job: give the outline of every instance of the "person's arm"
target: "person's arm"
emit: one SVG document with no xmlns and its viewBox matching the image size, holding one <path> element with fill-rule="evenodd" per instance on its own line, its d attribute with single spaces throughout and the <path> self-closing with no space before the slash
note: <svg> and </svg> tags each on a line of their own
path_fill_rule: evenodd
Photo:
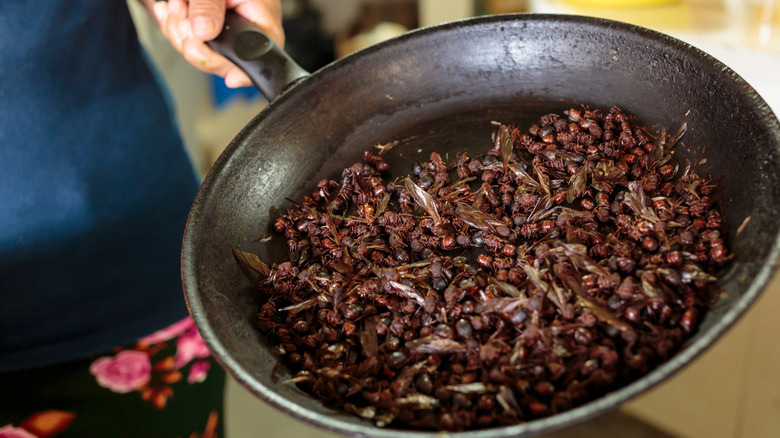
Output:
<svg viewBox="0 0 780 438">
<path fill-rule="evenodd" d="M 282 19 L 280 0 L 172 0 L 166 1 L 138 0 L 144 5 L 161 29 L 164 36 L 170 41 L 174 48 L 182 54 L 187 61 L 202 71 L 223 77 L 227 86 L 232 88 L 252 85 L 248 77 L 232 63 L 208 48 L 205 42 L 215 38 L 223 28 L 225 9 L 232 9 L 265 31 L 280 47 L 284 47 L 284 34 L 281 23 Z"/>
</svg>

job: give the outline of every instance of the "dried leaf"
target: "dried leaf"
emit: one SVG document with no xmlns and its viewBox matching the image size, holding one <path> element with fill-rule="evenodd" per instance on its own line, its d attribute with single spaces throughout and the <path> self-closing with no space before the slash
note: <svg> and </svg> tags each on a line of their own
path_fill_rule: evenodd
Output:
<svg viewBox="0 0 780 438">
<path fill-rule="evenodd" d="M 418 362 L 413 365 L 404 367 L 403 369 L 395 379 L 393 386 L 394 386 L 394 391 L 398 394 L 405 394 L 412 387 L 414 378 L 422 372 L 431 372 L 435 370 L 435 365 L 425 359 Z"/>
<path fill-rule="evenodd" d="M 314 279 L 310 277 L 306 277 L 305 280 L 308 285 L 316 292 L 320 295 L 328 295 L 328 291 L 325 289 L 321 287 L 316 283 L 315 283 Z"/>
<path fill-rule="evenodd" d="M 685 134 L 687 131 L 687 122 L 684 122 L 678 130 L 676 134 L 668 140 L 668 148 L 671 148 L 678 143 Z"/>
<path fill-rule="evenodd" d="M 633 330 L 630 325 L 620 320 L 612 311 L 581 295 L 576 298 L 578 304 L 590 310 L 596 317 L 598 319 L 622 331 L 631 331 Z"/>
<path fill-rule="evenodd" d="M 628 186 L 628 190 L 625 195 L 624 200 L 626 205 L 634 211 L 634 213 L 647 220 L 653 223 L 659 222 L 659 219 L 652 208 L 647 205 L 647 201 L 645 193 L 641 185 L 636 181 L 631 181 Z"/>
<path fill-rule="evenodd" d="M 242 251 L 237 249 L 233 249 L 233 255 L 237 258 L 239 262 L 250 268 L 261 275 L 261 276 L 266 277 L 270 274 L 270 269 L 265 263 L 261 261 L 257 255 L 247 252 Z"/>
<path fill-rule="evenodd" d="M 364 320 L 362 328 L 359 334 L 359 341 L 363 352 L 366 357 L 374 357 L 378 350 L 378 339 L 376 329 L 376 321 L 372 318 Z"/>
<path fill-rule="evenodd" d="M 404 284 L 400 283 L 396 281 L 388 281 L 389 288 L 392 292 L 402 296 L 405 298 L 414 300 L 420 304 L 424 304 L 424 298 L 413 288 Z"/>
<path fill-rule="evenodd" d="M 544 281 L 542 279 L 542 273 L 538 270 L 528 264 L 525 264 L 522 266 L 532 284 L 533 284 L 542 291 L 546 293 L 549 289 L 549 285 Z"/>
<path fill-rule="evenodd" d="M 251 284 L 256 287 L 261 287 L 263 280 L 267 279 L 271 272 L 271 269 L 254 254 L 234 249 L 233 251 L 233 255 L 238 263 L 238 267 Z"/>
<path fill-rule="evenodd" d="M 463 202 L 458 202 L 455 212 L 459 218 L 471 226 L 483 230 L 490 230 L 491 232 L 495 232 L 495 226 L 505 225 L 496 218 L 480 209 Z"/>
<path fill-rule="evenodd" d="M 751 220 L 751 216 L 747 216 L 742 222 L 737 229 L 736 234 L 738 236 L 742 233 L 750 222 Z"/>
<path fill-rule="evenodd" d="M 587 188 L 587 166 L 584 165 L 579 167 L 581 168 L 571 177 L 569 187 L 567 191 L 567 202 L 572 203 L 575 199 L 580 197 L 584 193 Z"/>
<path fill-rule="evenodd" d="M 563 268 L 564 265 L 559 263 L 555 265 L 553 270 L 562 284 L 577 295 L 582 294 L 582 277 L 576 270 Z"/>
<path fill-rule="evenodd" d="M 383 213 L 389 203 L 391 196 L 388 192 L 377 205 L 375 216 L 378 217 Z"/>
<path fill-rule="evenodd" d="M 536 172 L 538 176 L 538 180 L 539 184 L 549 197 L 553 196 L 552 195 L 549 184 L 549 181 L 546 175 L 538 168 L 536 168 Z"/>
<path fill-rule="evenodd" d="M 377 414 L 374 419 L 375 424 L 379 427 L 384 427 L 393 422 L 397 415 L 397 410 L 391 410 L 383 412 Z"/>
<path fill-rule="evenodd" d="M 514 164 L 510 164 L 509 169 L 521 180 L 526 183 L 535 188 L 540 188 L 541 186 L 539 182 L 535 180 L 532 176 L 521 167 Z"/>
<path fill-rule="evenodd" d="M 465 351 L 466 349 L 465 345 L 451 339 L 437 337 L 435 336 L 427 336 L 427 337 L 415 339 L 406 343 L 406 347 L 413 353 L 426 353 L 430 354 L 447 353 L 456 353 Z"/>
<path fill-rule="evenodd" d="M 507 387 L 502 385 L 499 389 L 496 399 L 501 406 L 506 410 L 513 410 L 516 412 L 520 412 L 520 408 L 518 403 L 514 395 L 514 392 Z"/>
<path fill-rule="evenodd" d="M 555 205 L 550 195 L 546 194 L 539 198 L 531 213 L 526 220 L 529 222 L 535 222 L 541 220 L 550 215 L 555 211 Z"/>
<path fill-rule="evenodd" d="M 478 394 L 485 393 L 488 388 L 484 383 L 480 382 L 473 383 L 468 383 L 462 384 L 450 385 L 444 386 L 449 390 L 465 394 Z"/>
<path fill-rule="evenodd" d="M 379 150 L 378 154 L 381 156 L 383 155 L 393 148 L 399 144 L 400 144 L 400 140 L 394 140 L 396 141 L 386 143 L 384 144 L 375 145 L 375 148 Z"/>
<path fill-rule="evenodd" d="M 518 308 L 525 307 L 527 300 L 524 298 L 491 298 L 478 303 L 477 308 L 477 313 L 489 313 L 510 314 Z"/>
<path fill-rule="evenodd" d="M 583 245 L 562 243 L 560 243 L 555 247 L 561 249 L 577 267 L 586 269 L 588 271 L 599 276 L 608 276 L 613 273 L 603 266 L 597 263 L 587 255 L 587 251 Z"/>
<path fill-rule="evenodd" d="M 665 149 L 667 137 L 665 129 L 663 130 L 657 138 L 655 143 L 653 144 L 653 148 L 650 152 L 652 160 L 656 161 L 665 155 Z"/>
<path fill-rule="evenodd" d="M 436 223 L 440 223 L 441 221 L 435 202 L 432 196 L 416 184 L 409 178 L 405 178 L 405 185 L 410 194 L 417 204 L 429 214 L 433 218 Z"/>
<path fill-rule="evenodd" d="M 509 169 L 510 158 L 514 148 L 514 144 L 508 129 L 505 125 L 501 125 L 497 134 L 495 144 L 495 148 L 500 154 L 501 160 L 505 169 Z"/>
<path fill-rule="evenodd" d="M 659 289 L 652 283 L 651 279 L 656 277 L 648 271 L 643 272 L 639 274 L 641 284 L 644 294 L 651 298 L 660 298 L 663 296 L 663 292 Z"/>
<path fill-rule="evenodd" d="M 344 407 L 346 411 L 350 412 L 359 416 L 366 419 L 374 419 L 376 416 L 376 408 L 372 406 L 367 406 L 359 407 L 353 404 L 349 403 L 345 403 Z"/>
<path fill-rule="evenodd" d="M 474 196 L 474 201 L 473 199 L 472 205 L 474 208 L 479 209 L 482 203 L 482 201 L 484 197 L 485 190 L 484 186 L 481 186 L 477 191 Z"/>
<path fill-rule="evenodd" d="M 683 282 L 688 283 L 695 281 L 713 282 L 717 281 L 717 277 L 716 277 L 705 272 L 699 267 L 697 265 L 690 263 L 684 264 L 681 269 L 682 279 Z"/>
<path fill-rule="evenodd" d="M 430 258 L 416 262 L 407 264 L 400 265 L 395 268 L 398 271 L 408 271 L 429 266 L 431 262 Z"/>
<path fill-rule="evenodd" d="M 543 151 L 540 154 L 546 158 L 551 161 L 558 159 L 561 159 L 565 162 L 569 164 L 578 164 L 583 162 L 584 158 L 582 155 L 563 150 L 556 149 Z"/>
<path fill-rule="evenodd" d="M 625 176 L 625 172 L 620 167 L 616 166 L 613 160 L 600 160 L 593 171 L 593 178 L 594 182 L 616 182 L 624 180 Z"/>
<path fill-rule="evenodd" d="M 332 214 L 328 212 L 325 216 L 327 228 L 337 244 L 341 246 L 341 241 L 340 236 L 338 232 L 338 228 L 335 224 Z"/>
<path fill-rule="evenodd" d="M 347 351 L 347 347 L 342 343 L 338 343 L 329 346 L 321 353 L 322 359 L 332 362 L 337 360 L 345 355 Z"/>
<path fill-rule="evenodd" d="M 340 260 L 334 260 L 327 264 L 327 267 L 333 270 L 342 274 L 348 274 L 352 268 L 352 264 L 348 264 Z M 348 251 L 344 251 L 344 255 L 348 253 Z"/>
<path fill-rule="evenodd" d="M 340 369 L 329 367 L 323 367 L 315 370 L 315 372 L 321 376 L 330 379 L 348 378 L 351 376 Z"/>
<path fill-rule="evenodd" d="M 415 394 L 411 394 L 405 397 L 395 399 L 394 402 L 395 405 L 411 405 L 419 409 L 432 409 L 439 405 L 439 399 L 426 395 L 417 393 Z"/>
<path fill-rule="evenodd" d="M 473 176 L 469 177 L 467 177 L 459 180 L 451 184 L 450 187 L 454 189 L 459 186 L 476 180 L 477 178 Z"/>
<path fill-rule="evenodd" d="M 564 305 L 567 301 L 567 297 L 566 297 L 562 288 L 555 282 L 551 282 L 550 284 L 552 288 L 551 290 L 547 292 L 547 298 L 556 305 L 556 307 L 562 311 L 564 311 Z"/>
<path fill-rule="evenodd" d="M 490 277 L 489 280 L 492 284 L 496 285 L 499 289 L 507 295 L 511 297 L 516 298 L 525 297 L 522 291 L 513 285 L 505 282 L 500 281 L 494 277 Z"/>
<path fill-rule="evenodd" d="M 295 384 L 312 380 L 312 376 L 308 374 L 304 374 L 306 375 L 299 375 L 289 379 L 283 381 L 282 383 L 285 384 Z"/>
<path fill-rule="evenodd" d="M 294 305 L 287 306 L 283 308 L 279 309 L 279 311 L 288 311 L 292 314 L 296 314 L 302 311 L 312 307 L 316 305 L 320 301 L 316 298 L 311 298 Z"/>
</svg>

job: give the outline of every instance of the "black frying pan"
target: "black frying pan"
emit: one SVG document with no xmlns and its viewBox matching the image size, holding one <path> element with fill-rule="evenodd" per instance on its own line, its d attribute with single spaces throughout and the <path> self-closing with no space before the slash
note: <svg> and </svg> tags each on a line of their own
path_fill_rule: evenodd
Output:
<svg viewBox="0 0 780 438">
<path fill-rule="evenodd" d="M 253 73 L 255 83 L 272 99 L 286 86 L 298 79 L 239 133 L 212 167 L 192 207 L 183 241 L 182 274 L 187 301 L 198 328 L 220 363 L 245 387 L 274 406 L 308 423 L 345 434 L 386 437 L 398 436 L 398 430 L 378 428 L 366 420 L 328 408 L 284 380 L 290 377 L 253 324 L 259 301 L 232 255 L 233 248 L 256 253 L 267 262 L 279 261 L 288 253 L 282 237 L 263 244 L 255 240 L 269 233 L 275 209 L 284 209 L 291 200 L 311 192 L 322 177 L 338 177 L 341 169 L 361 159 L 362 153 L 377 144 L 400 140 L 391 163 L 399 174 L 407 174 L 414 159 L 426 159 L 432 150 L 452 156 L 458 151 L 483 152 L 488 148 L 494 120 L 526 127 L 544 114 L 583 104 L 606 109 L 616 104 L 650 128 L 676 129 L 685 121 L 689 127 L 682 146 L 676 146 L 679 157 L 698 158 L 703 150 L 708 162 L 700 171 L 712 173 L 726 188 L 723 203 L 728 244 L 735 258 L 720 282 L 728 294 L 705 317 L 699 331 L 677 355 L 642 378 L 616 392 L 564 413 L 520 425 L 454 434 L 465 437 L 526 436 L 565 427 L 610 410 L 674 374 L 712 344 L 752 305 L 772 277 L 779 253 L 778 234 L 780 123 L 757 93 L 730 69 L 706 54 L 673 38 L 635 26 L 586 17 L 545 15 L 510 15 L 475 18 L 411 32 L 342 59 L 309 76 L 302 70 L 291 69 L 282 55 L 268 50 L 260 36 L 241 36 L 241 23 L 231 21 L 220 42 L 238 64 L 259 57 L 262 67 L 243 66 Z M 405 436 L 440 436 L 429 432 L 405 432 Z"/>
</svg>

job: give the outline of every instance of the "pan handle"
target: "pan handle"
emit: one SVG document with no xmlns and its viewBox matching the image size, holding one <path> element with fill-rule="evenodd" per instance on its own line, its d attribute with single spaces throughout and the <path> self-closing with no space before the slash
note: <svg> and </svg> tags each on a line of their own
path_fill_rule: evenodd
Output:
<svg viewBox="0 0 780 438">
<path fill-rule="evenodd" d="M 287 87 L 310 74 L 301 67 L 285 52 L 280 48 L 263 32 L 256 26 L 232 10 L 226 10 L 224 29 L 215 39 L 206 43 L 210 48 L 228 59 L 244 71 L 269 102 L 275 100 Z"/>
</svg>

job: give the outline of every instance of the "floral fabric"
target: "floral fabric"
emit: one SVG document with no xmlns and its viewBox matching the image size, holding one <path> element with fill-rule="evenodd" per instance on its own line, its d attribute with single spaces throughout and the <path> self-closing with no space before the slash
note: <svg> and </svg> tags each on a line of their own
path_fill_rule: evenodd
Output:
<svg viewBox="0 0 780 438">
<path fill-rule="evenodd" d="M 138 340 L 134 345 L 117 348 L 108 354 L 76 362 L 43 369 L 0 374 L 0 386 L 15 394 L 14 403 L 8 400 L 0 401 L 0 438 L 24 438 L 122 436 L 212 438 L 220 436 L 225 372 L 214 361 L 189 317 Z"/>
<path fill-rule="evenodd" d="M 193 384 L 204 381 L 212 364 L 206 358 L 210 357 L 210 352 L 197 331 L 192 318 L 188 317 L 172 325 L 140 339 L 132 349 L 120 349 L 115 355 L 100 357 L 91 364 L 90 373 L 95 376 L 97 383 L 101 386 L 117 393 L 140 392 L 143 400 L 150 402 L 158 409 L 164 409 L 168 398 L 173 395 L 172 385 L 182 380 L 185 371 L 187 376 L 186 383 Z M 172 345 L 176 349 L 172 353 Z"/>
<path fill-rule="evenodd" d="M 152 369 L 149 357 L 146 353 L 137 351 L 130 350 L 121 352 L 114 357 L 102 357 L 93 362 L 90 367 L 90 371 L 96 378 L 98 384 L 115 392 L 120 393 L 125 393 L 130 392 L 147 384 L 150 379 Z"/>
</svg>

